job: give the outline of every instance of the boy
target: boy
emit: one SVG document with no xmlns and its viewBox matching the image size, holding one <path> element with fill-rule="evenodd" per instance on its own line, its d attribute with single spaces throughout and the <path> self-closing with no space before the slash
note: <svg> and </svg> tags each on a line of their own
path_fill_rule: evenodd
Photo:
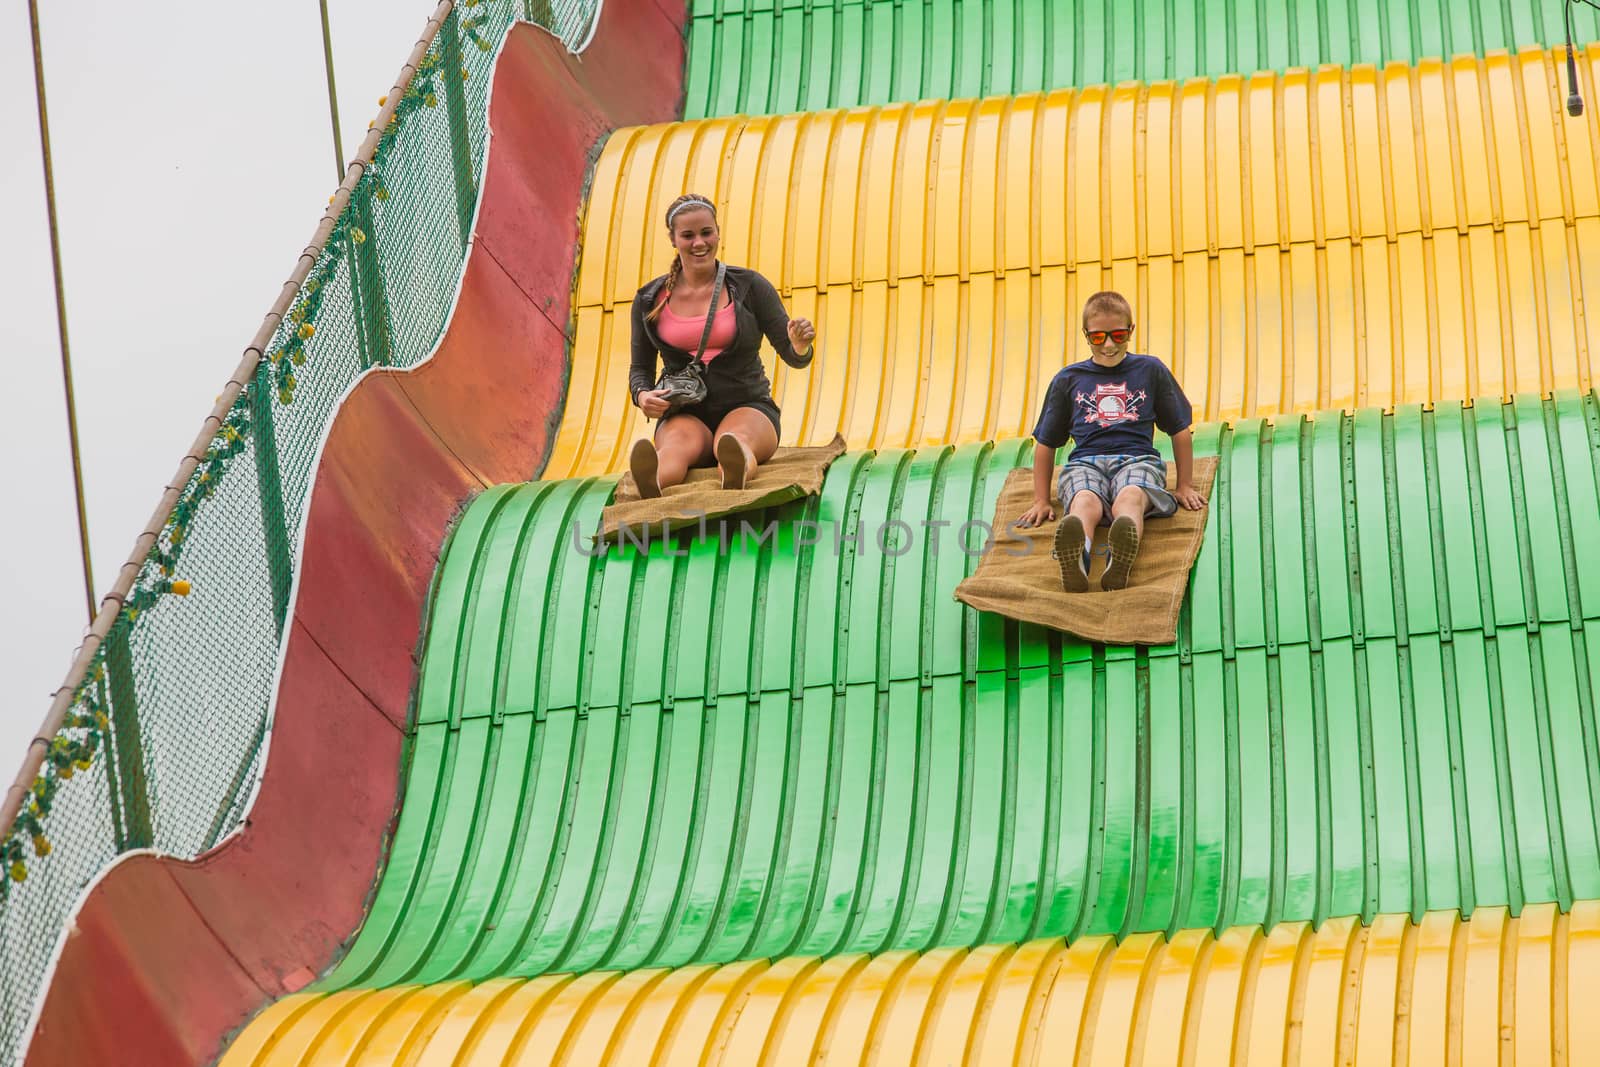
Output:
<svg viewBox="0 0 1600 1067">
<path fill-rule="evenodd" d="M 1055 534 L 1055 551 L 1066 592 L 1088 592 L 1089 549 L 1096 526 L 1109 521 L 1110 562 L 1102 578 L 1103 590 L 1125 589 L 1138 549 L 1146 515 L 1168 517 L 1180 506 L 1197 511 L 1206 502 L 1193 486 L 1192 410 L 1188 400 L 1167 367 L 1152 356 L 1127 353 L 1134 326 L 1130 306 L 1120 293 L 1104 290 L 1087 299 L 1081 320 L 1093 358 L 1064 367 L 1051 381 L 1034 434 L 1034 503 L 1016 524 L 1031 528 L 1056 517 L 1049 493 L 1056 450 L 1070 438 L 1076 443 L 1060 476 L 1059 495 L 1066 512 Z M 1171 437 L 1178 479 L 1174 491 L 1166 490 L 1165 465 L 1153 444 L 1153 429 L 1158 426 Z"/>
</svg>

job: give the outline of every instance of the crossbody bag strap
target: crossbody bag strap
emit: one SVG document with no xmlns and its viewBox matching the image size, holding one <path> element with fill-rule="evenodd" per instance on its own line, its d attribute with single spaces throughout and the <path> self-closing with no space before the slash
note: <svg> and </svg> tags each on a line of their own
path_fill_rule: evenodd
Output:
<svg viewBox="0 0 1600 1067">
<path fill-rule="evenodd" d="M 720 309 L 718 305 L 726 273 L 726 266 L 719 261 L 710 303 L 700 344 L 690 364 L 698 371 L 702 369 L 701 359 L 709 341 L 712 331 L 715 318 Z"/>
</svg>

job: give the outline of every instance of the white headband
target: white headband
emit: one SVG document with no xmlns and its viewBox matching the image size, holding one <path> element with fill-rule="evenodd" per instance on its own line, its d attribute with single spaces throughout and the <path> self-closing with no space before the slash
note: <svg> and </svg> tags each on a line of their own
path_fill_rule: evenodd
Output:
<svg viewBox="0 0 1600 1067">
<path fill-rule="evenodd" d="M 714 216 L 715 210 L 710 201 L 700 198 L 692 198 L 681 202 L 671 209 L 667 217 L 667 226 L 670 228 L 676 215 L 685 209 L 694 208 L 704 208 L 711 209 Z"/>
</svg>

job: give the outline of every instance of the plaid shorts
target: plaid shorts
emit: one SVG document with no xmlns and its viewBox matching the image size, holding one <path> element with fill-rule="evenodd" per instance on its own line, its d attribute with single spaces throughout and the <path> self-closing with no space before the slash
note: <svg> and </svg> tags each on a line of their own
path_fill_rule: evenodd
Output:
<svg viewBox="0 0 1600 1067">
<path fill-rule="evenodd" d="M 1111 522 L 1111 507 L 1116 496 L 1124 487 L 1137 486 L 1146 493 L 1148 500 L 1146 511 L 1148 517 L 1168 517 L 1176 513 L 1178 506 L 1176 499 L 1166 488 L 1166 467 L 1162 459 L 1146 456 L 1118 455 L 1096 455 L 1080 458 L 1070 458 L 1059 475 L 1058 494 L 1064 510 L 1070 508 L 1072 500 L 1080 490 L 1093 492 L 1102 500 L 1104 507 L 1100 524 L 1107 525 Z"/>
</svg>

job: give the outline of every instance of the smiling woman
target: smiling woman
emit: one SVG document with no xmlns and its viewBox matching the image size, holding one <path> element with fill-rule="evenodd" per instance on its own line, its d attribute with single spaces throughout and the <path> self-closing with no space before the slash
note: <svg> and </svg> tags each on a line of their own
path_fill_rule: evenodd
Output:
<svg viewBox="0 0 1600 1067">
<path fill-rule="evenodd" d="M 764 334 L 786 364 L 800 369 L 810 365 L 815 328 L 807 318 L 790 319 L 773 285 L 757 271 L 724 265 L 716 258 L 721 236 L 714 204 L 703 195 L 688 193 L 676 198 L 666 211 L 666 227 L 676 255 L 668 273 L 647 283 L 634 297 L 629 395 L 648 418 L 660 419 L 653 440 L 637 439 L 630 455 L 630 468 L 642 497 L 660 496 L 661 488 L 681 483 L 690 467 L 720 466 L 723 488 L 742 488 L 758 464 L 771 459 L 781 434 L 780 413 L 760 358 L 760 339 Z M 658 356 L 665 372 L 656 379 Z"/>
</svg>

